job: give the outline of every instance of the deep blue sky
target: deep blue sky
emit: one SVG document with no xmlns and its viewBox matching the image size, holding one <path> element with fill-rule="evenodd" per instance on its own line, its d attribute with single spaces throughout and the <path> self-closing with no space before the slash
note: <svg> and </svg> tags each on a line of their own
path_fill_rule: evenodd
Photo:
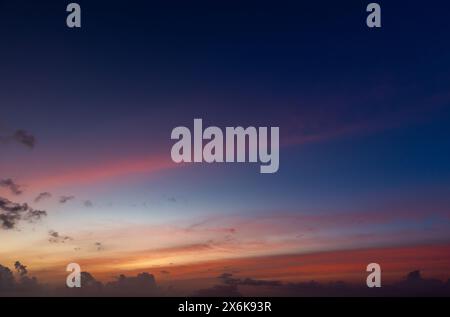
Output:
<svg viewBox="0 0 450 317">
<path fill-rule="evenodd" d="M 70 144 L 68 162 L 89 160 L 90 156 L 138 154 L 166 151 L 170 144 L 168 136 L 173 126 L 191 124 L 193 117 L 201 117 L 210 125 L 276 125 L 281 127 L 281 138 L 290 144 L 285 149 L 293 159 L 283 158 L 282 167 L 289 166 L 289 172 L 283 180 L 292 189 L 300 181 L 292 175 L 308 176 L 308 182 L 326 183 L 331 182 L 352 188 L 356 181 L 371 186 L 441 183 L 448 181 L 449 133 L 448 91 L 450 59 L 449 26 L 445 2 L 420 3 L 397 1 L 382 2 L 382 29 L 368 29 L 365 24 L 367 1 L 345 1 L 321 3 L 253 1 L 239 2 L 131 1 L 79 1 L 82 8 L 82 28 L 72 30 L 65 26 L 65 1 L 15 2 L 1 1 L 0 32 L 3 44 L 0 52 L 1 122 L 5 130 L 22 128 L 34 132 L 44 147 L 55 148 Z M 299 166 L 307 166 L 309 153 L 298 148 L 305 136 L 316 136 L 328 145 L 314 151 L 311 167 L 296 174 Z M 353 145 L 347 138 L 356 137 Z"/>
</svg>

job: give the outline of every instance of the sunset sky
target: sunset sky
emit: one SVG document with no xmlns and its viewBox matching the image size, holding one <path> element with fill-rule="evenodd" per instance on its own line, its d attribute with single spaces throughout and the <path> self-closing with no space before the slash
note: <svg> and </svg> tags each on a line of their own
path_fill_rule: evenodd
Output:
<svg viewBox="0 0 450 317">
<path fill-rule="evenodd" d="M 11 267 L 20 260 L 38 280 L 63 285 L 67 263 L 76 262 L 100 280 L 110 280 L 120 274 L 153 273 L 158 282 L 190 288 L 194 285 L 211 286 L 219 274 L 228 273 L 241 277 L 290 282 L 313 280 L 365 283 L 365 266 L 371 262 L 381 263 L 385 280 L 396 281 L 412 270 L 421 270 L 424 276 L 447 280 L 450 276 L 450 50 L 448 18 L 442 4 L 404 7 L 383 1 L 383 28 L 372 31 L 365 26 L 365 4 L 360 1 L 333 1 L 331 5 L 288 3 L 277 5 L 266 2 L 230 3 L 226 1 L 157 3 L 136 0 L 111 4 L 107 1 L 79 1 L 82 8 L 82 29 L 67 29 L 64 1 L 0 1 L 0 198 L 48 213 L 38 219 L 19 219 L 8 228 L 0 221 L 0 265 Z M 193 118 L 202 118 L 205 126 L 280 126 L 280 168 L 276 174 L 259 174 L 259 163 L 195 164 L 173 164 L 170 155 L 172 129 L 178 126 L 193 128 Z"/>
</svg>

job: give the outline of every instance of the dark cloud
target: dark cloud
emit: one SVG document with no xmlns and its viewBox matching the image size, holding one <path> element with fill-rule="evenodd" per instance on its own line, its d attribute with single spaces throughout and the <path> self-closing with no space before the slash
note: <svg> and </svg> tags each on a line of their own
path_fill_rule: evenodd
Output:
<svg viewBox="0 0 450 317">
<path fill-rule="evenodd" d="M 89 200 L 87 200 L 83 202 L 84 206 L 88 208 L 93 207 L 93 203 Z"/>
<path fill-rule="evenodd" d="M 122 297 L 127 296 L 160 296 L 164 295 L 164 291 L 158 287 L 155 279 L 153 275 L 149 273 L 141 273 L 136 276 L 132 277 L 121 275 L 113 281 L 105 283 L 96 280 L 93 275 L 87 272 L 81 272 L 81 288 L 74 288 L 70 289 L 66 288 L 57 290 L 57 294 L 63 294 L 63 296 L 118 296 Z"/>
<path fill-rule="evenodd" d="M 6 213 L 0 213 L 0 220 L 1 226 L 2 228 L 7 230 L 15 228 L 16 224 L 20 221 L 21 217 L 19 213 L 13 212 L 10 212 Z"/>
<path fill-rule="evenodd" d="M 11 193 L 15 195 L 19 195 L 23 193 L 22 186 L 21 186 L 17 184 L 11 179 L 7 178 L 9 179 L 4 179 L 0 180 L 0 186 L 3 187 L 8 188 L 11 192 Z"/>
<path fill-rule="evenodd" d="M 268 286 L 272 287 L 281 285 L 281 281 L 271 280 L 260 280 L 249 278 L 242 279 L 240 278 L 234 278 L 232 273 L 224 273 L 217 277 L 223 280 L 224 283 L 230 285 L 259 286 Z"/>
<path fill-rule="evenodd" d="M 157 286 L 156 281 L 153 275 L 145 272 L 141 273 L 134 277 L 128 277 L 124 275 L 119 276 L 116 281 L 111 282 L 107 283 L 105 288 L 107 292 L 113 295 L 130 296 L 156 296 L 161 294 L 161 290 Z"/>
<path fill-rule="evenodd" d="M 20 130 L 16 130 L 13 134 L 0 136 L 0 143 L 6 144 L 12 142 L 20 144 L 27 147 L 31 149 L 35 146 L 37 141 L 36 140 L 35 136 L 34 136 L 28 132 L 22 129 L 18 129 Z"/>
<path fill-rule="evenodd" d="M 43 286 L 39 284 L 37 279 L 34 277 L 29 277 L 28 272 L 25 266 L 18 261 L 16 261 L 14 266 L 19 275 L 19 280 L 15 279 L 13 272 L 7 267 L 0 264 L 0 296 L 28 296 L 45 295 L 44 291 Z"/>
<path fill-rule="evenodd" d="M 66 241 L 70 241 L 74 239 L 68 236 L 61 235 L 57 232 L 53 230 L 50 230 L 49 232 L 49 236 L 50 236 L 48 240 L 51 243 L 65 243 Z"/>
<path fill-rule="evenodd" d="M 217 278 L 225 280 L 225 281 L 232 278 L 233 276 L 233 274 L 231 273 L 224 273 L 220 275 Z"/>
<path fill-rule="evenodd" d="M 291 296 L 295 297 L 302 296 L 332 296 L 336 297 L 351 296 L 365 297 L 372 296 L 387 296 L 391 297 L 400 296 L 450 296 L 450 280 L 445 282 L 439 280 L 423 278 L 419 270 L 408 273 L 400 282 L 384 285 L 380 288 L 369 288 L 364 285 L 357 285 L 340 282 L 321 283 L 313 281 L 290 283 L 278 281 L 271 281 L 248 278 L 236 278 L 230 273 L 224 273 L 218 277 L 221 283 L 210 288 L 198 290 L 192 295 L 207 297 L 273 296 Z M 35 296 L 164 296 L 173 294 L 174 288 L 164 290 L 159 287 L 153 275 L 145 272 L 131 277 L 123 275 L 108 283 L 103 283 L 95 279 L 93 275 L 87 272 L 81 272 L 81 288 L 51 288 L 38 283 L 37 278 L 29 277 L 27 267 L 17 260 L 14 266 L 18 274 L 17 280 L 9 268 L 0 264 L 0 295 Z"/>
<path fill-rule="evenodd" d="M 2 210 L 6 212 L 23 212 L 29 210 L 29 206 L 26 203 L 24 204 L 15 203 L 4 198 L 0 197 L 0 210 Z"/>
<path fill-rule="evenodd" d="M 166 275 L 170 274 L 170 272 L 165 270 L 160 271 L 161 274 L 165 274 Z"/>
<path fill-rule="evenodd" d="M 28 271 L 25 265 L 18 261 L 16 261 L 14 266 L 18 274 L 18 278 L 15 278 L 13 272 L 7 267 L 0 264 L 0 296 L 72 296 L 109 296 L 112 292 L 106 292 L 102 283 L 98 281 L 88 272 L 81 272 L 81 288 L 75 288 L 59 287 L 55 288 L 48 285 L 40 284 L 36 278 L 28 276 Z M 114 289 L 118 288 L 120 286 L 114 286 Z M 120 297 L 120 289 L 118 294 Z"/>
<path fill-rule="evenodd" d="M 69 201 L 74 199 L 76 197 L 71 195 L 69 196 L 64 196 L 64 195 L 60 197 L 59 201 L 62 205 L 63 204 Z"/>
<path fill-rule="evenodd" d="M 18 261 L 16 261 L 14 265 L 14 266 L 16 270 L 19 274 L 20 276 L 24 276 L 27 275 L 28 272 L 26 266 L 25 266 Z"/>
<path fill-rule="evenodd" d="M 423 296 L 450 296 L 450 279 L 445 283 L 437 279 L 431 279 L 423 278 L 420 271 L 416 270 L 409 273 L 407 275 L 403 280 L 392 285 L 388 288 L 386 288 L 386 296 L 399 296 L 395 294 L 401 294 L 404 296 L 422 297 Z"/>
<path fill-rule="evenodd" d="M 273 280 L 262 280 L 250 278 L 236 278 L 230 273 L 221 274 L 218 278 L 223 283 L 207 289 L 203 289 L 196 292 L 193 296 L 241 296 L 239 294 L 246 296 L 252 296 L 264 294 L 267 296 L 290 296 L 294 297 L 303 296 L 340 296 L 387 296 L 391 297 L 402 296 L 450 296 L 450 281 L 444 282 L 434 279 L 426 279 L 421 276 L 420 271 L 412 271 L 402 281 L 392 284 L 384 285 L 380 288 L 369 288 L 365 285 L 357 285 L 345 283 L 340 281 L 325 283 L 320 283 L 313 281 L 289 283 Z"/>
<path fill-rule="evenodd" d="M 43 192 L 39 194 L 34 200 L 36 203 L 46 199 L 51 198 L 51 193 L 47 192 Z"/>
<path fill-rule="evenodd" d="M 100 251 L 104 249 L 104 248 L 101 242 L 97 242 L 96 241 L 95 246 L 98 252 L 99 251 Z"/>
<path fill-rule="evenodd" d="M 22 129 L 18 130 L 13 134 L 12 139 L 19 143 L 19 144 L 23 144 L 25 146 L 33 149 L 36 143 L 36 138 L 31 134 L 24 130 L 20 130 Z"/>
<path fill-rule="evenodd" d="M 241 297 L 242 295 L 239 291 L 237 286 L 235 285 L 216 285 L 212 287 L 207 289 L 202 289 L 194 293 L 193 296 L 206 297 Z"/>
<path fill-rule="evenodd" d="M 88 272 L 81 272 L 81 288 L 56 287 L 40 284 L 36 278 L 28 276 L 28 272 L 27 267 L 17 260 L 14 265 L 19 277 L 15 278 L 13 272 L 7 267 L 0 264 L 0 296 L 75 296 L 122 296 L 162 296 L 166 294 L 157 284 L 153 275 L 145 272 L 131 277 L 121 275 L 113 281 L 109 282 L 105 284 L 95 279 L 93 275 Z"/>
<path fill-rule="evenodd" d="M 10 269 L 0 264 L 0 294 L 2 294 L 2 292 L 7 292 L 13 290 L 15 286 L 15 281 L 13 273 Z"/>
<path fill-rule="evenodd" d="M 43 210 L 39 210 L 31 209 L 24 215 L 23 219 L 24 219 L 30 222 L 34 222 L 40 220 L 42 217 L 47 216 L 47 212 Z"/>
<path fill-rule="evenodd" d="M 22 204 L 13 202 L 7 199 L 0 197 L 0 224 L 1 228 L 6 229 L 11 229 L 15 228 L 18 223 L 22 220 L 30 222 L 34 222 L 39 220 L 43 217 L 47 215 L 47 211 L 33 209 L 26 204 Z"/>
<path fill-rule="evenodd" d="M 0 197 L 0 221 L 3 229 L 13 229 L 16 225 L 22 218 L 22 214 L 28 211 L 29 208 L 27 204 L 18 204 L 8 200 Z"/>
<path fill-rule="evenodd" d="M 99 291 L 101 290 L 103 286 L 101 282 L 97 281 L 89 272 L 81 272 L 81 279 L 82 287 L 87 288 L 91 290 L 95 290 Z"/>
</svg>

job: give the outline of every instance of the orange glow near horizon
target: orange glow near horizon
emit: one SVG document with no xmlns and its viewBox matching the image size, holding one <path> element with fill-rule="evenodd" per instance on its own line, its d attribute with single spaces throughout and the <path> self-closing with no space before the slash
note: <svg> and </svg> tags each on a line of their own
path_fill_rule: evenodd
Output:
<svg viewBox="0 0 450 317">
<path fill-rule="evenodd" d="M 334 251 L 304 254 L 299 254 L 211 260 L 188 263 L 174 263 L 167 265 L 158 265 L 144 266 L 137 268 L 122 269 L 115 271 L 110 268 L 128 262 L 127 258 L 107 259 L 103 258 L 78 260 L 83 270 L 92 273 L 98 280 L 109 281 L 121 274 L 125 274 L 129 276 L 144 272 L 154 274 L 158 280 L 176 282 L 176 281 L 216 279 L 221 273 L 231 273 L 237 277 L 274 280 L 285 282 L 314 281 L 323 282 L 342 281 L 352 283 L 361 283 L 367 277 L 366 266 L 370 263 L 375 262 L 380 264 L 383 272 L 383 281 L 388 283 L 400 280 L 408 273 L 415 270 L 420 270 L 425 276 L 445 280 L 449 278 L 448 271 L 450 264 L 450 245 L 430 245 L 365 249 Z M 64 264 L 34 271 L 30 266 L 30 271 L 38 277 L 53 283 L 58 283 L 65 278 L 66 274 Z M 143 258 L 142 263 L 146 263 Z"/>
</svg>

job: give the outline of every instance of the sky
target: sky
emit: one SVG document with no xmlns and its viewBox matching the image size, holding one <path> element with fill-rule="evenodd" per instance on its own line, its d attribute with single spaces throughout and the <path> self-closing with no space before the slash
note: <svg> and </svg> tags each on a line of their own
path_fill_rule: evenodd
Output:
<svg viewBox="0 0 450 317">
<path fill-rule="evenodd" d="M 191 291 L 221 283 L 230 286 L 229 276 L 294 283 L 307 281 L 365 283 L 367 263 L 380 262 L 386 281 L 397 282 L 410 271 L 420 270 L 425 278 L 450 279 L 450 77 L 448 4 L 436 0 L 428 5 L 382 1 L 382 29 L 369 29 L 366 25 L 366 1 L 346 1 L 322 3 L 253 1 L 240 2 L 210 1 L 131 1 L 123 2 L 105 1 L 79 1 L 82 11 L 82 29 L 66 28 L 65 1 L 0 1 L 0 215 L 0 265 L 12 268 L 17 260 L 26 265 L 30 274 L 49 284 L 65 284 L 65 265 L 75 262 L 101 282 L 111 280 L 122 274 L 152 273 L 161 286 Z M 202 117 L 204 126 L 280 127 L 280 168 L 276 174 L 260 174 L 258 163 L 176 164 L 171 160 L 171 130 L 180 125 L 193 129 L 193 119 Z"/>
</svg>

